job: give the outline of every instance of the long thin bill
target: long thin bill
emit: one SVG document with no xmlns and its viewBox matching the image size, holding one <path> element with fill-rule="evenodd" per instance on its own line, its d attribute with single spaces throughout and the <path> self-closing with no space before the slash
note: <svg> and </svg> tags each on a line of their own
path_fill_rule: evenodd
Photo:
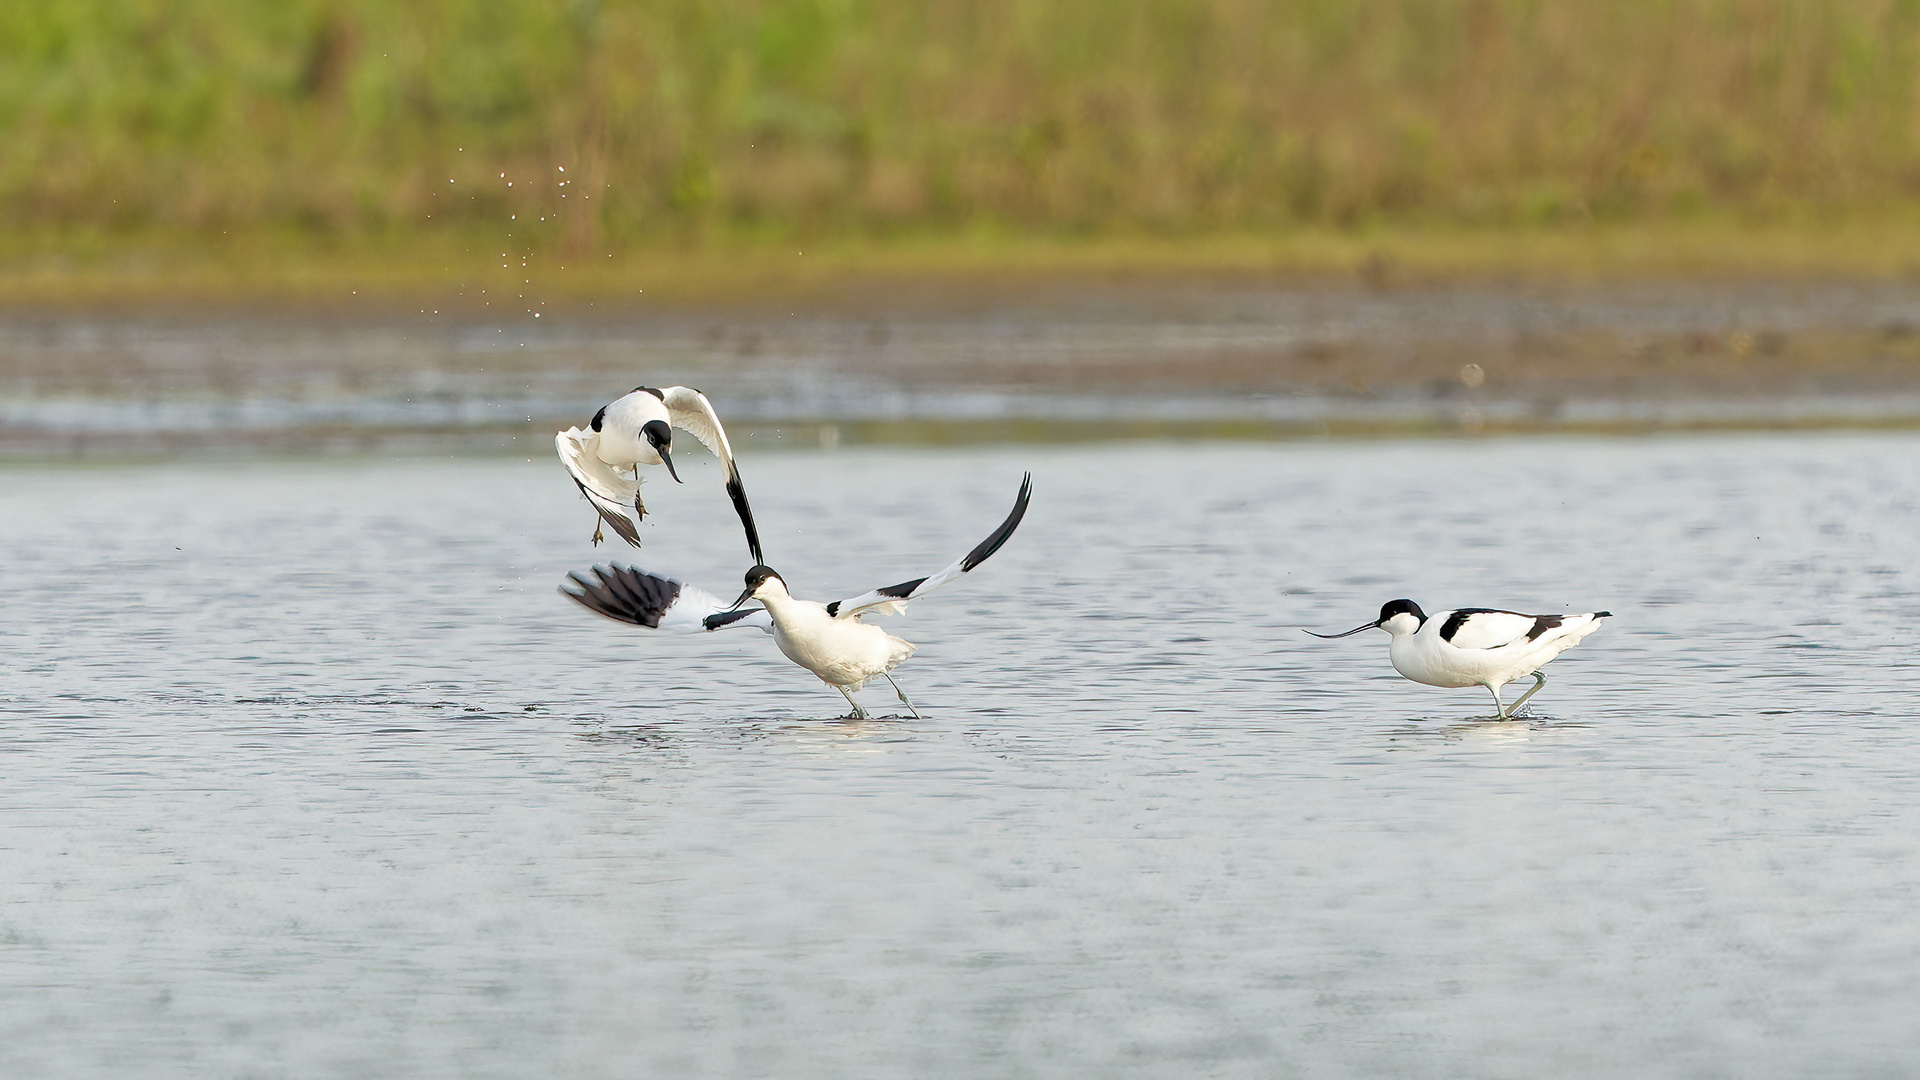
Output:
<svg viewBox="0 0 1920 1080">
<path fill-rule="evenodd" d="M 1377 628 L 1378 622 L 1362 625 L 1346 632 L 1337 634 L 1322 634 L 1308 630 L 1303 631 L 1313 636 L 1326 639 L 1336 639 L 1354 635 L 1368 629 Z"/>
<path fill-rule="evenodd" d="M 671 477 L 677 482 L 682 483 L 684 482 L 678 477 L 667 447 L 663 445 L 656 448 L 663 462 L 668 469 Z"/>
</svg>

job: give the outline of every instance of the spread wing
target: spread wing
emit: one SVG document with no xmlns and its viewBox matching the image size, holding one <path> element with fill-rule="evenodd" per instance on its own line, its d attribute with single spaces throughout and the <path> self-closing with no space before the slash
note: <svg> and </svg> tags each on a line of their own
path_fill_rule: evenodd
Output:
<svg viewBox="0 0 1920 1080">
<path fill-rule="evenodd" d="M 915 599 L 972 570 L 997 551 L 1015 531 L 1028 507 L 1031 493 L 1031 473 L 1024 476 L 1014 507 L 1008 516 L 989 536 L 961 558 L 933 575 L 878 589 L 862 595 L 826 605 L 829 615 L 842 619 L 855 618 L 869 610 L 877 614 L 896 614 L 904 611 L 906 602 Z"/>
<path fill-rule="evenodd" d="M 664 388 L 660 391 L 672 425 L 692 434 L 716 456 L 723 467 L 726 490 L 742 523 L 751 554 L 757 565 L 765 562 L 757 529 L 724 429 L 707 398 L 700 391 L 686 387 L 677 386 Z"/>
<path fill-rule="evenodd" d="M 581 605 L 611 619 L 651 629 L 681 633 L 697 633 L 747 625 L 771 633 L 771 617 L 764 607 L 732 610 L 716 596 L 700 588 L 635 568 L 614 566 L 593 566 L 590 576 L 577 570 L 569 574 L 569 581 L 559 588 L 562 593 Z"/>
<path fill-rule="evenodd" d="M 1536 625 L 1545 619 L 1558 626 L 1558 617 L 1530 615 L 1508 611 L 1485 609 L 1459 609 L 1447 615 L 1441 629 L 1441 637 L 1456 647 L 1464 649 L 1496 649 L 1536 635 Z"/>
<path fill-rule="evenodd" d="M 597 432 L 583 430 L 576 427 L 556 433 L 555 445 L 558 455 L 581 491 L 608 525 L 625 541 L 636 548 L 641 545 L 637 529 L 644 510 L 639 494 L 640 484 L 638 478 L 625 476 L 591 452 L 591 442 L 599 437 Z"/>
</svg>

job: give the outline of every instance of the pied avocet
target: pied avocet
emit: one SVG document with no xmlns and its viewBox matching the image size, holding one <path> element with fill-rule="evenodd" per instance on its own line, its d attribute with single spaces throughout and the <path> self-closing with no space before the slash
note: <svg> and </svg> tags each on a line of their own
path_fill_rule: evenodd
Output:
<svg viewBox="0 0 1920 1080">
<path fill-rule="evenodd" d="M 1539 669 L 1591 633 L 1610 612 L 1602 611 L 1570 615 L 1532 615 L 1495 609 L 1469 608 L 1440 611 L 1428 617 L 1413 600 L 1399 599 L 1384 604 L 1376 620 L 1340 634 L 1309 633 L 1322 638 L 1340 638 L 1378 627 L 1390 634 L 1390 659 L 1397 672 L 1409 680 L 1436 687 L 1457 688 L 1480 685 L 1492 692 L 1500 720 L 1510 718 L 1547 680 Z M 1531 674 L 1537 682 L 1509 707 L 1501 703 L 1500 687 Z"/>
<path fill-rule="evenodd" d="M 898 614 L 912 601 L 974 569 L 999 549 L 1019 526 L 1031 498 L 1031 474 L 1024 477 L 1011 513 L 990 535 L 962 557 L 933 575 L 888 586 L 851 598 L 824 604 L 792 597 L 781 574 L 766 565 L 755 565 L 745 573 L 745 589 L 730 607 L 713 594 L 677 580 L 630 567 L 593 567 L 592 577 L 574 571 L 563 594 L 605 617 L 651 629 L 695 633 L 749 625 L 770 632 L 783 655 L 841 692 L 861 720 L 870 716 L 851 695 L 873 677 L 886 677 L 903 704 L 918 718 L 917 710 L 889 673 L 915 652 L 916 646 L 862 621 L 864 614 Z M 761 608 L 740 608 L 749 598 L 760 601 Z"/>
<path fill-rule="evenodd" d="M 714 453 L 721 463 L 725 487 L 743 526 L 751 555 L 756 563 L 765 561 L 757 530 L 725 431 L 707 398 L 698 390 L 680 386 L 657 388 L 643 386 L 598 410 L 587 429 L 569 428 L 556 434 L 556 450 L 584 496 L 592 503 L 603 522 L 634 547 L 641 546 L 637 528 L 646 511 L 640 496 L 640 465 L 665 465 L 673 480 L 680 482 L 670 454 L 673 427 L 689 432 Z M 596 547 L 604 538 L 599 523 L 591 540 Z"/>
</svg>

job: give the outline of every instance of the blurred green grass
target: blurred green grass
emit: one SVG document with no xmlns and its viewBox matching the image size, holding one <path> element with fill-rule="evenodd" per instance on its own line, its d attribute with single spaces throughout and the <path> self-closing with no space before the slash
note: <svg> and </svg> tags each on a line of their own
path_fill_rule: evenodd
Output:
<svg viewBox="0 0 1920 1080">
<path fill-rule="evenodd" d="M 521 258 L 709 263 L 716 283 L 744 252 L 773 267 L 805 247 L 859 266 L 1092 265 L 1359 266 L 1381 250 L 1434 270 L 1544 265 L 1907 271 L 1905 239 L 1920 235 L 1920 0 L 1149 0 L 962 0 L 928 5 L 842 0 L 19 0 L 0 7 L 0 271 L 20 288 L 112 279 L 185 263 L 208 291 L 258 284 L 291 257 L 325 280 L 389 273 L 446 277 Z M 581 290 L 614 271 L 581 267 Z"/>
</svg>

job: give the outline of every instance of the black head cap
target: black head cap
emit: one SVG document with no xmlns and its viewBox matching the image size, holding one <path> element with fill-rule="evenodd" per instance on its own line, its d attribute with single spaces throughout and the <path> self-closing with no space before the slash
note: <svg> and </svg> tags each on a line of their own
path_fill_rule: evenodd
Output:
<svg viewBox="0 0 1920 1080">
<path fill-rule="evenodd" d="M 659 420 L 651 420 L 642 425 L 641 432 L 646 441 L 653 447 L 675 482 L 682 482 L 678 476 L 670 454 L 671 428 L 667 422 Z"/>
<path fill-rule="evenodd" d="M 738 607 L 752 597 L 756 590 L 769 578 L 784 580 L 775 570 L 763 564 L 757 564 L 747 570 L 744 577 L 745 588 L 733 606 Z"/>
<path fill-rule="evenodd" d="M 1410 614 L 1419 622 L 1424 623 L 1426 617 L 1418 604 L 1409 599 L 1396 599 L 1383 605 L 1378 622 L 1382 624 L 1399 614 Z"/>
</svg>

